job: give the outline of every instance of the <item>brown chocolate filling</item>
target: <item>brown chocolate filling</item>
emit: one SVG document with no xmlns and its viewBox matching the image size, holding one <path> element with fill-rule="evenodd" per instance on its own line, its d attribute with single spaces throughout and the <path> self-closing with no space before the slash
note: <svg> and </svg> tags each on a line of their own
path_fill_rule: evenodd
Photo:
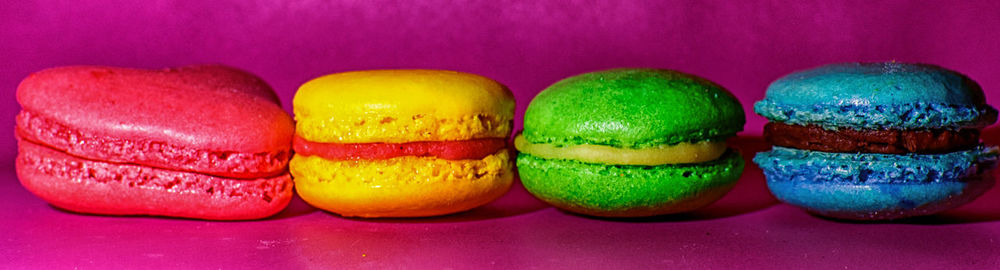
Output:
<svg viewBox="0 0 1000 270">
<path fill-rule="evenodd" d="M 897 154 L 910 153 L 930 154 L 935 153 L 943 153 L 972 148 L 979 144 L 979 137 L 980 131 L 976 129 L 965 129 L 955 130 L 939 129 L 917 130 L 857 130 L 851 129 L 827 130 L 815 125 L 804 126 L 770 122 L 764 126 L 764 136 L 767 141 L 774 145 L 793 148 L 829 152 Z"/>
</svg>

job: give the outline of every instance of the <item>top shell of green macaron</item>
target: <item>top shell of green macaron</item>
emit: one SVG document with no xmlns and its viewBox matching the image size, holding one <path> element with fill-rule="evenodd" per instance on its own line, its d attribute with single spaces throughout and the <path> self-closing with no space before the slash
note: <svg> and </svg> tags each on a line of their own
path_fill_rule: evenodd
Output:
<svg viewBox="0 0 1000 270">
<path fill-rule="evenodd" d="M 672 70 L 652 69 L 612 69 L 573 76 L 558 82 L 545 89 L 532 100 L 525 113 L 523 136 L 529 142 L 562 145 L 592 144 L 631 148 L 639 148 L 709 140 L 722 140 L 742 130 L 745 122 L 745 116 L 739 101 L 730 93 L 720 86 L 705 79 Z"/>
</svg>

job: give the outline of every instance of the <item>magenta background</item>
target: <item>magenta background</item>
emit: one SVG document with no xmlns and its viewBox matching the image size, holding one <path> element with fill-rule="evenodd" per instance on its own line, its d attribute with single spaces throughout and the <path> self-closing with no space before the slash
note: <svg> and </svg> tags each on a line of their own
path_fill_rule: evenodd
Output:
<svg viewBox="0 0 1000 270">
<path fill-rule="evenodd" d="M 156 68 L 201 63 L 221 63 L 253 71 L 274 86 L 288 109 L 296 86 L 314 77 L 338 71 L 381 68 L 444 68 L 482 74 L 510 86 L 518 100 L 518 115 L 537 92 L 558 79 L 582 72 L 624 66 L 672 68 L 703 76 L 727 87 L 742 101 L 748 113 L 747 133 L 733 142 L 748 155 L 765 148 L 758 135 L 765 120 L 749 111 L 753 101 L 761 98 L 767 83 L 788 72 L 832 62 L 892 60 L 938 64 L 965 73 L 983 85 L 990 103 L 1000 105 L 1000 1 L 941 2 L 922 5 L 905 1 L 692 1 L 483 1 L 476 3 L 456 1 L 7 1 L 0 3 L 0 77 L 0 126 L 12 127 L 18 107 L 13 97 L 17 83 L 31 72 L 52 66 L 84 64 Z M 767 193 L 759 169 L 751 165 L 734 191 L 717 204 L 694 213 L 639 220 L 605 220 L 580 217 L 557 211 L 531 198 L 519 185 L 497 203 L 465 213 L 437 218 L 393 220 L 349 220 L 314 209 L 297 200 L 277 218 L 252 222 L 221 222 L 135 217 L 123 218 L 78 215 L 55 210 L 20 187 L 12 170 L 16 148 L 13 136 L 0 136 L 2 167 L 0 193 L 0 268 L 338 268 L 342 267 L 443 268 L 774 268 L 1000 268 L 1000 191 L 995 190 L 969 206 L 932 217 L 893 223 L 848 223 L 820 219 L 774 201 Z M 992 130 L 984 140 L 1000 143 L 1000 131 Z"/>
</svg>

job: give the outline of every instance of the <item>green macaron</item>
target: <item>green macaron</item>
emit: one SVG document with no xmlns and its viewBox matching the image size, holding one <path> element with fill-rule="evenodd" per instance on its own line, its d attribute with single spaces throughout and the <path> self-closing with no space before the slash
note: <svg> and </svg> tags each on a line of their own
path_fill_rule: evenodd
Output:
<svg viewBox="0 0 1000 270">
<path fill-rule="evenodd" d="M 743 108 L 733 95 L 719 85 L 692 75 L 670 70 L 654 69 L 613 69 L 578 75 L 559 81 L 538 94 L 530 103 L 525 113 L 524 130 L 515 142 L 519 151 L 517 165 L 522 182 L 528 191 L 540 199 L 561 209 L 587 215 L 611 217 L 638 217 L 684 212 L 703 207 L 719 199 L 731 189 L 743 170 L 744 162 L 740 154 L 725 146 L 725 139 L 742 130 L 745 120 Z"/>
</svg>

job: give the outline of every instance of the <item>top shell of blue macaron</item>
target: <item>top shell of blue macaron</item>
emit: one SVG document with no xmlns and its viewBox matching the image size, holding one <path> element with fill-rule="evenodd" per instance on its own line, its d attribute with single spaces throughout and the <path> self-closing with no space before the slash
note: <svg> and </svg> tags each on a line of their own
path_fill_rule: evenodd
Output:
<svg viewBox="0 0 1000 270">
<path fill-rule="evenodd" d="M 764 100 L 755 103 L 755 111 L 770 120 L 796 124 L 812 124 L 830 128 L 848 127 L 873 129 L 886 128 L 900 128 L 983 127 L 996 121 L 996 110 L 986 104 L 982 89 L 976 82 L 959 73 L 932 65 L 891 62 L 875 63 L 851 63 L 833 64 L 790 74 L 775 81 L 768 87 Z"/>
</svg>

